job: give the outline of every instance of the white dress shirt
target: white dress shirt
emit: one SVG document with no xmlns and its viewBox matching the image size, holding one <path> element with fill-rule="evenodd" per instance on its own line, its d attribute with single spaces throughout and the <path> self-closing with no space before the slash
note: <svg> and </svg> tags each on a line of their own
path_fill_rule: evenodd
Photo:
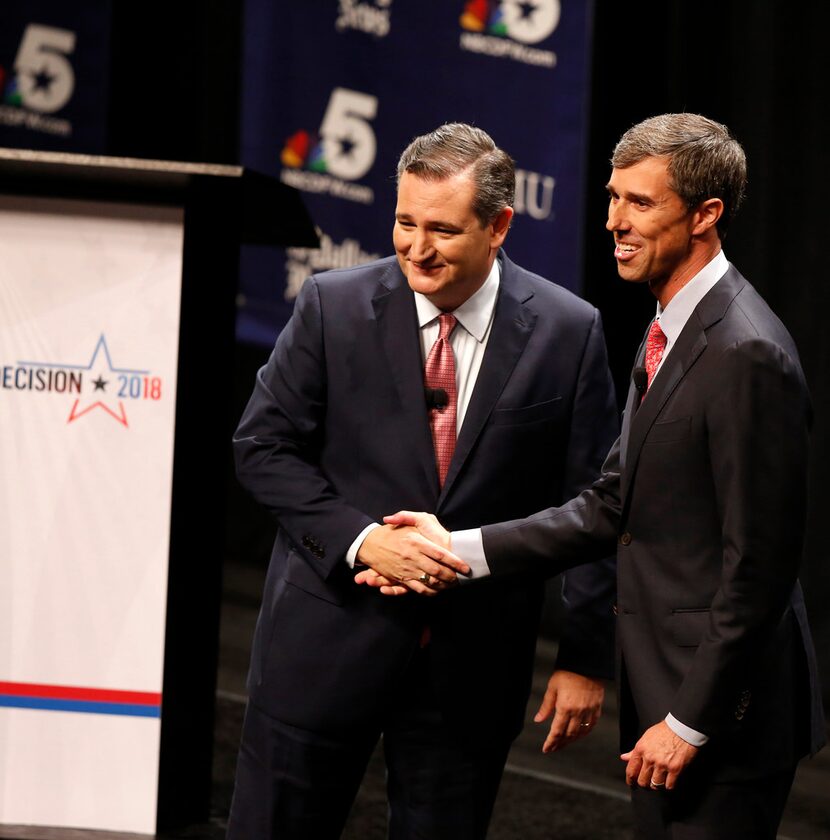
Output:
<svg viewBox="0 0 830 840">
<path fill-rule="evenodd" d="M 664 310 L 658 303 L 656 316 L 667 339 L 667 343 L 655 376 L 659 375 L 661 368 L 694 310 L 703 298 L 728 270 L 729 264 L 723 252 L 719 251 L 687 284 L 676 293 Z M 486 577 L 491 573 L 486 561 L 480 529 L 451 532 L 452 551 L 470 566 L 471 572 L 463 581 Z M 709 740 L 707 736 L 687 726 L 669 714 L 666 719 L 667 725 L 680 737 L 694 746 L 701 746 Z"/>
<path fill-rule="evenodd" d="M 728 270 L 729 264 L 723 252 L 719 251 L 717 255 L 708 263 L 682 288 L 675 294 L 665 309 L 657 304 L 656 318 L 667 340 L 657 372 L 659 371 L 695 308 L 703 298 Z"/>
<path fill-rule="evenodd" d="M 456 435 L 460 431 L 477 379 L 491 330 L 500 281 L 500 266 L 496 258 L 484 284 L 466 301 L 452 312 L 458 322 L 450 336 L 456 368 L 457 408 Z M 423 365 L 439 334 L 440 330 L 438 318 L 443 312 L 420 293 L 414 293 L 418 321 Z M 380 524 L 372 523 L 363 529 L 351 545 L 345 557 L 348 566 L 354 567 L 358 551 L 368 533 Z"/>
</svg>

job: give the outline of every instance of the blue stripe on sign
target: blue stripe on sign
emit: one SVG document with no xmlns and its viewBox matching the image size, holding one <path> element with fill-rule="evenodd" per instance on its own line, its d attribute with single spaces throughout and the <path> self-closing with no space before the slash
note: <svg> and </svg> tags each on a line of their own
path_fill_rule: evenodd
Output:
<svg viewBox="0 0 830 840">
<path fill-rule="evenodd" d="M 0 707 L 6 707 L 99 714 L 160 718 L 161 710 L 159 706 L 66 700 L 50 698 L 17 696 L 13 695 L 0 695 Z"/>
</svg>

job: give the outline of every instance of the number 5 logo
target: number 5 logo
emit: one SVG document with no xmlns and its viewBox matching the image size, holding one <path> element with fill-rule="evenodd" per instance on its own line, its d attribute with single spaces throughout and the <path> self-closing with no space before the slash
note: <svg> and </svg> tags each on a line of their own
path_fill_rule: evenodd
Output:
<svg viewBox="0 0 830 840">
<path fill-rule="evenodd" d="M 529 13 L 527 7 L 532 5 L 521 0 L 503 0 L 502 9 L 505 24 L 510 37 L 522 43 L 529 44 L 536 43 L 548 37 L 558 25 L 561 11 L 560 0 L 541 0 L 531 7 Z"/>
<path fill-rule="evenodd" d="M 319 132 L 322 140 L 324 158 L 329 173 L 345 180 L 357 180 L 367 173 L 374 162 L 376 154 L 376 138 L 369 121 L 375 117 L 377 110 L 377 97 L 344 88 L 335 88 L 332 92 Z"/>
<path fill-rule="evenodd" d="M 33 110 L 45 113 L 52 113 L 63 107 L 71 98 L 74 88 L 75 78 L 72 66 L 65 56 L 74 52 L 76 37 L 74 32 L 36 24 L 29 24 L 24 32 L 14 64 L 22 103 Z"/>
</svg>

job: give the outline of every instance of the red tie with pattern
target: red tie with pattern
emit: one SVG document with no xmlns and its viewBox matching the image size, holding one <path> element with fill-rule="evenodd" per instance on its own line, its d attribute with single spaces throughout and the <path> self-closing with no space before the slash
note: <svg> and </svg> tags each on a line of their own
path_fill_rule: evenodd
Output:
<svg viewBox="0 0 830 840">
<path fill-rule="evenodd" d="M 645 366 L 647 374 L 647 388 L 650 387 L 665 350 L 667 339 L 660 326 L 658 320 L 652 322 L 647 338 L 645 358 Z"/>
<path fill-rule="evenodd" d="M 434 391 L 439 390 L 446 393 L 447 397 L 446 405 L 429 409 L 429 420 L 432 434 L 440 485 L 444 484 L 456 443 L 457 394 L 454 357 L 449 338 L 458 321 L 452 314 L 445 313 L 439 316 L 440 331 L 439 336 L 430 351 L 425 364 L 425 387 Z"/>
</svg>

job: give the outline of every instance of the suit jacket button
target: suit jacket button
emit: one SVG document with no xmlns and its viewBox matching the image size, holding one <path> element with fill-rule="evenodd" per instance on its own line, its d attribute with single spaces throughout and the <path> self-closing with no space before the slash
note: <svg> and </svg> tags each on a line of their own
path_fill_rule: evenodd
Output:
<svg viewBox="0 0 830 840">
<path fill-rule="evenodd" d="M 624 546 L 628 546 L 632 540 L 631 534 L 628 532 L 624 532 L 619 538 L 620 543 Z"/>
<path fill-rule="evenodd" d="M 618 606 L 619 605 L 615 604 L 613 605 L 612 606 L 612 611 L 615 616 L 618 615 Z"/>
</svg>

